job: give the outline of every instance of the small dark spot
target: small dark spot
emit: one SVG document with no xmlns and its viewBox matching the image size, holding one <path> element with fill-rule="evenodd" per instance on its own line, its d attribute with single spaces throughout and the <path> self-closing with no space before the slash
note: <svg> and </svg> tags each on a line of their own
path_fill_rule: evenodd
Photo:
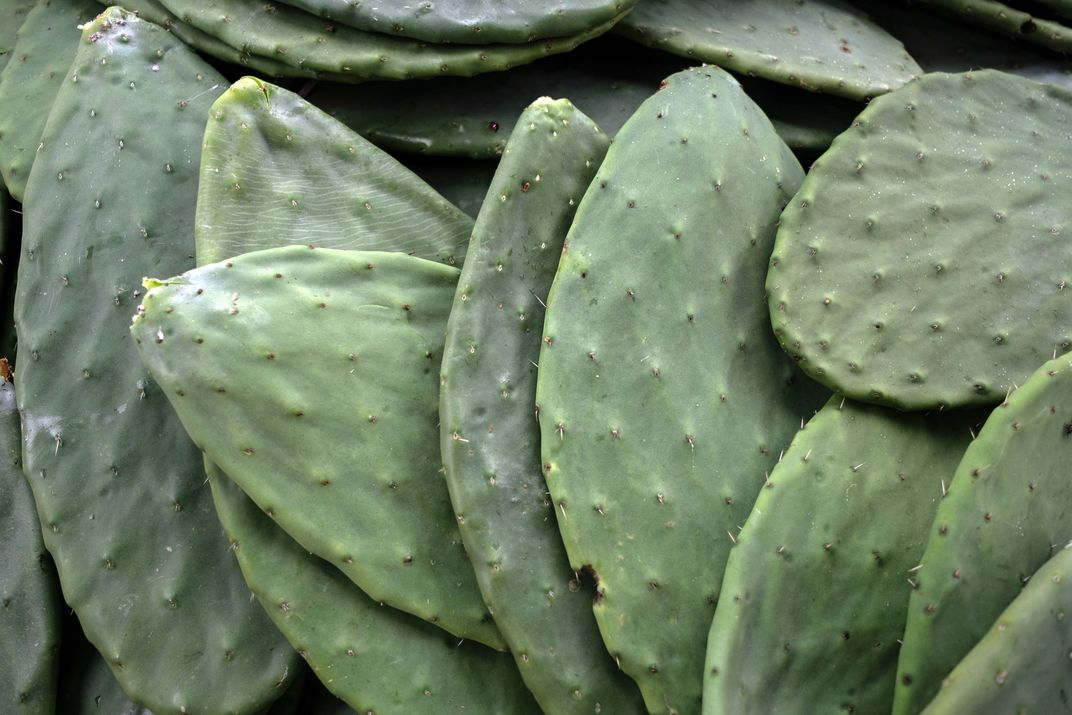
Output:
<svg viewBox="0 0 1072 715">
<path fill-rule="evenodd" d="M 500 128 L 500 124 L 495 121 L 490 121 L 488 124 L 488 129 L 493 132 L 498 132 Z"/>
<path fill-rule="evenodd" d="M 912 676 L 909 674 L 905 674 L 902 678 L 902 683 L 907 686 L 912 684 L 913 680 Z"/>
</svg>

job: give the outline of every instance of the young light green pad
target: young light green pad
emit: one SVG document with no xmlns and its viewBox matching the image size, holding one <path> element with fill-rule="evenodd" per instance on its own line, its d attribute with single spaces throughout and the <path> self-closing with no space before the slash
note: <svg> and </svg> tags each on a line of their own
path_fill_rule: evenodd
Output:
<svg viewBox="0 0 1072 715">
<path fill-rule="evenodd" d="M 821 398 L 779 350 L 770 333 L 761 285 L 779 213 L 802 179 L 801 168 L 766 118 L 729 74 L 708 66 L 672 75 L 623 127 L 579 207 L 548 299 L 537 391 L 543 466 L 571 566 L 597 580 L 594 610 L 605 643 L 624 671 L 637 680 L 651 713 L 699 713 L 705 643 L 729 549 L 776 457 Z"/>
<path fill-rule="evenodd" d="M 201 266 L 255 250 L 291 244 L 314 245 L 327 248 L 399 251 L 449 264 L 462 263 L 473 221 L 392 157 L 294 93 L 250 76 L 237 81 L 212 104 L 204 139 L 196 219 L 197 263 Z"/>
<path fill-rule="evenodd" d="M 348 0 L 282 0 L 287 4 L 358 29 L 416 39 L 431 43 L 451 43 L 483 45 L 494 43 L 528 43 L 536 40 L 562 37 L 584 32 L 618 17 L 636 4 L 636 0 L 499 0 L 439 0 L 420 4 L 400 2 L 367 3 Z"/>
<path fill-rule="evenodd" d="M 22 471 L 22 450 L 20 424 L 12 385 L 5 381 L 0 384 L 0 705 L 5 713 L 50 715 L 55 711 L 60 639 L 62 605 L 55 568 L 44 547 L 33 497 Z"/>
<path fill-rule="evenodd" d="M 1066 545 L 1034 574 L 1023 589 L 997 619 L 986 634 L 945 679 L 937 696 L 922 712 L 926 715 L 959 715 L 963 713 L 986 715 L 1005 713 L 1034 713 L 1045 714 L 1069 712 L 1068 685 L 1072 671 L 1072 573 L 1072 548 Z"/>
<path fill-rule="evenodd" d="M 554 277 L 562 245 L 577 206 L 608 149 L 609 138 L 567 100 L 541 98 L 520 114 L 478 218 L 467 260 L 460 277 L 448 323 L 441 370 L 440 405 L 440 443 L 447 481 L 462 536 L 483 594 L 527 684 L 546 713 L 586 715 L 594 712 L 645 713 L 636 685 L 618 669 L 603 646 L 591 609 L 592 589 L 581 589 L 563 548 L 541 470 L 539 425 L 533 412 L 546 295 Z"/>
<path fill-rule="evenodd" d="M 703 704 L 705 715 L 848 713 L 887 713 L 892 703 L 898 651 L 914 577 L 941 494 L 971 439 L 972 429 L 986 417 L 978 411 L 922 414 L 901 412 L 854 402 L 837 395 L 799 432 L 758 497 L 730 555 L 708 641 Z"/>
<path fill-rule="evenodd" d="M 645 0 L 620 22 L 614 31 L 640 43 L 733 70 L 810 90 L 856 99 L 866 99 L 895 89 L 923 72 L 900 42 L 871 21 L 862 11 L 840 0 Z"/>
<path fill-rule="evenodd" d="M 460 643 L 438 628 L 369 598 L 333 566 L 305 551 L 265 515 L 227 476 L 207 462 L 207 469 L 218 511 L 245 576 L 260 603 L 329 690 L 364 715 L 441 715 L 445 713 L 470 713 L 474 715 L 535 715 L 540 712 L 521 680 L 510 656 L 470 642 Z"/>
<path fill-rule="evenodd" d="M 73 64 L 57 95 L 27 187 L 15 311 L 19 341 L 16 395 L 23 420 L 24 470 L 33 490 L 46 546 L 54 557 L 65 599 L 131 699 L 158 713 L 248 712 L 274 701 L 298 659 L 250 597 L 215 515 L 200 456 L 162 394 L 143 369 L 127 330 L 142 278 L 148 272 L 179 272 L 193 265 L 193 216 L 200 142 L 209 105 L 226 83 L 205 63 L 166 32 L 114 7 L 85 27 Z"/>
<path fill-rule="evenodd" d="M 1054 354 L 1072 350 L 1072 265 L 1064 236 L 1072 226 L 1072 204 L 1066 199 L 1072 168 L 1066 157 L 1072 152 L 1072 91 L 993 71 L 958 75 L 932 74 L 898 91 L 874 100 L 815 166 L 783 214 L 766 284 L 773 328 L 782 345 L 810 376 L 853 398 L 908 410 L 995 403 Z"/>
<path fill-rule="evenodd" d="M 295 69 L 295 74 L 303 75 L 310 70 L 329 73 L 337 80 L 357 82 L 373 79 L 413 79 L 446 76 L 469 76 L 485 72 L 499 71 L 572 49 L 580 44 L 609 30 L 617 20 L 617 16 L 599 25 L 569 36 L 543 39 L 523 44 L 490 44 L 486 45 L 430 44 L 420 41 L 360 30 L 328 21 L 288 5 L 237 0 L 161 0 L 163 5 L 185 23 L 246 53 L 275 59 Z"/>
<path fill-rule="evenodd" d="M 995 0 L 912 0 L 916 4 L 1001 34 L 1064 54 L 1072 54 L 1072 26 L 1059 21 L 1040 18 L 1006 3 Z"/>
<path fill-rule="evenodd" d="M 1060 548 L 1072 540 L 1072 482 L 1068 478 L 1066 456 L 1072 449 L 1072 356 L 1064 355 L 1045 364 L 992 413 L 959 464 L 931 528 L 929 540 L 916 576 L 919 588 L 912 593 L 896 679 L 895 715 L 917 714 L 938 693 L 942 680 L 979 640 L 1028 579 Z"/>
<path fill-rule="evenodd" d="M 342 570 L 371 597 L 433 622 L 454 634 L 501 648 L 504 644 L 483 603 L 451 509 L 438 451 L 438 367 L 458 270 L 404 254 L 290 246 L 244 254 L 226 262 L 210 264 L 164 282 L 151 281 L 131 330 L 148 369 L 166 392 L 189 434 L 211 459 L 303 546 Z"/>
<path fill-rule="evenodd" d="M 76 51 L 81 34 L 78 27 L 101 12 L 101 6 L 92 0 L 39 0 L 20 27 L 12 58 L 0 74 L 0 174 L 11 195 L 20 202 L 24 200 L 23 193 L 47 116 Z"/>
</svg>

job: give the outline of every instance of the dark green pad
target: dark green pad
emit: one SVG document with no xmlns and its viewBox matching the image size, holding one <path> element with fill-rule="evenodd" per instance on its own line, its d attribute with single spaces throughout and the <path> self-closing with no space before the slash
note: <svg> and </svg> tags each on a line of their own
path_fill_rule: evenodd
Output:
<svg viewBox="0 0 1072 715">
<path fill-rule="evenodd" d="M 332 565 L 306 552 L 275 524 L 230 479 L 211 464 L 206 464 L 218 510 L 247 580 L 261 604 L 330 691 L 363 714 L 390 715 L 443 715 L 455 712 L 470 715 L 535 715 L 540 712 L 523 685 L 511 657 L 470 642 L 460 642 L 434 626 L 370 599 Z M 338 712 L 337 706 L 325 712 Z"/>
<path fill-rule="evenodd" d="M 530 690 L 547 713 L 585 715 L 595 712 L 645 713 L 637 687 L 618 669 L 603 646 L 591 609 L 592 590 L 583 588 L 570 567 L 541 472 L 539 425 L 533 412 L 544 305 L 575 209 L 606 154 L 610 139 L 569 100 L 538 99 L 519 116 L 477 221 L 448 322 L 441 371 L 440 404 L 440 443 L 447 481 L 462 536 L 483 594 Z"/>
<path fill-rule="evenodd" d="M 625 672 L 638 681 L 651 713 L 699 713 L 705 643 L 730 547 L 779 452 L 825 396 L 798 373 L 772 339 L 761 287 L 779 213 L 803 177 L 798 163 L 759 109 L 725 71 L 709 66 L 672 75 L 623 127 L 578 209 L 548 302 L 537 392 L 544 470 L 571 565 L 598 581 L 594 609 L 604 641 Z"/>
<path fill-rule="evenodd" d="M 226 262 L 210 264 L 156 285 L 144 297 L 132 329 L 146 365 L 165 391 L 188 432 L 211 459 L 303 546 L 342 570 L 371 597 L 433 622 L 454 634 L 501 648 L 505 646 L 485 607 L 461 539 L 442 476 L 438 445 L 438 366 L 458 271 L 452 267 L 401 254 L 290 246 L 244 254 Z"/>
<path fill-rule="evenodd" d="M 235 83 L 212 105 L 204 140 L 196 216 L 197 263 L 203 265 L 259 249 L 295 244 L 334 248 L 399 251 L 446 263 L 462 263 L 473 221 L 397 161 L 296 94 L 248 76 Z"/>
<path fill-rule="evenodd" d="M 1 71 L 11 58 L 16 39 L 16 35 L 19 28 L 24 21 L 26 16 L 35 5 L 37 0 L 4 0 L 0 5 L 0 69 Z"/>
<path fill-rule="evenodd" d="M 795 438 L 759 496 L 730 555 L 707 645 L 704 698 L 704 715 L 851 713 L 887 713 L 892 705 L 898 653 L 914 577 L 941 494 L 971 439 L 971 429 L 987 416 L 977 411 L 921 415 L 865 405 L 835 395 Z"/>
<path fill-rule="evenodd" d="M 1072 227 L 1072 207 L 1066 187 L 1072 179 L 1072 164 L 1065 159 L 1072 150 L 1072 91 L 993 71 L 959 75 L 932 74 L 896 92 L 873 101 L 814 167 L 783 215 L 767 281 L 771 319 L 780 343 L 810 376 L 855 399 L 909 409 L 995 403 L 1054 354 L 1072 350 L 1072 266 L 1064 236 Z"/>
<path fill-rule="evenodd" d="M 32 485 L 46 545 L 56 561 L 64 596 L 130 698 L 158 713 L 253 710 L 273 701 L 297 657 L 250 597 L 214 512 L 199 452 L 190 441 L 159 388 L 149 378 L 129 337 L 129 322 L 145 273 L 179 272 L 193 265 L 193 216 L 200 144 L 209 105 L 226 84 L 211 68 L 164 31 L 114 7 L 86 27 L 73 64 L 56 97 L 27 188 L 16 310 L 19 335 L 18 400 L 23 419 L 26 474 Z"/>
<path fill-rule="evenodd" d="M 917 577 L 919 588 L 912 593 L 896 679 L 897 690 L 893 712 L 898 715 L 918 713 L 938 692 L 943 679 L 971 649 L 1019 592 L 1031 575 L 1072 539 L 1072 481 L 1067 477 L 1066 456 L 1072 449 L 1072 356 L 1063 356 L 1045 364 L 996 408 L 964 455 L 936 515 Z"/>
<path fill-rule="evenodd" d="M 50 715 L 55 711 L 62 608 L 58 579 L 51 559 L 45 550 L 33 497 L 22 471 L 22 447 L 19 415 L 17 411 L 13 386 L 3 380 L 0 384 L 0 710 L 6 713 L 25 715 Z"/>
<path fill-rule="evenodd" d="M 908 82 L 923 71 L 899 42 L 874 23 L 860 10 L 841 0 L 643 0 L 614 30 L 639 43 L 746 74 L 761 77 L 816 92 L 822 92 L 855 99 L 865 99 L 888 92 Z"/>
<path fill-rule="evenodd" d="M 1072 26 L 1059 21 L 1043 19 L 996 0 L 913 0 L 914 4 L 957 18 L 968 23 L 1067 55 L 1072 53 Z"/>
</svg>

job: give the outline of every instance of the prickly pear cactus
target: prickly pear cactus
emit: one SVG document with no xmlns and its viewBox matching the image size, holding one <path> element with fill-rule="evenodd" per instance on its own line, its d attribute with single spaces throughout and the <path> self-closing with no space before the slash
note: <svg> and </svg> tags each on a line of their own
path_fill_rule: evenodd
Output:
<svg viewBox="0 0 1072 715">
<path fill-rule="evenodd" d="M 248 76 L 235 83 L 212 104 L 204 141 L 197 205 L 196 232 L 198 265 L 213 263 L 245 252 L 291 244 L 316 245 L 320 247 L 399 251 L 445 263 L 462 264 L 473 221 L 390 156 L 292 92 Z"/>
<path fill-rule="evenodd" d="M 4 712 L 24 714 L 49 714 L 54 713 L 58 670 L 62 605 L 54 566 L 43 545 L 33 497 L 22 471 L 22 453 L 21 434 L 13 386 L 4 380 L 0 386 L 0 704 Z"/>
<path fill-rule="evenodd" d="M 871 21 L 862 11 L 841 0 L 749 0 L 644 0 L 614 28 L 616 32 L 640 43 L 749 75 L 753 75 L 810 90 L 856 99 L 868 99 L 901 86 L 922 72 L 900 42 Z"/>
<path fill-rule="evenodd" d="M 85 27 L 75 59 L 57 95 L 27 187 L 16 310 L 19 338 L 17 397 L 24 427 L 25 471 L 33 489 L 46 545 L 55 560 L 65 599 L 131 699 L 158 713 L 253 710 L 275 700 L 297 658 L 250 597 L 214 513 L 200 457 L 159 389 L 143 370 L 127 329 L 144 274 L 178 271 L 193 265 L 193 214 L 200 142 L 209 104 L 226 85 L 220 76 L 167 33 L 115 7 Z M 158 127 L 167 125 L 167 141 L 161 141 Z"/>
<path fill-rule="evenodd" d="M 207 468 L 218 511 L 247 580 L 261 604 L 330 691 L 360 712 L 382 715 L 437 715 L 452 713 L 537 715 L 539 710 L 526 690 L 510 656 L 470 642 L 459 642 L 437 628 L 369 598 L 328 563 L 306 552 L 275 524 L 225 475 L 209 462 Z"/>
<path fill-rule="evenodd" d="M 440 443 L 447 482 L 464 542 L 483 594 L 530 690 L 547 713 L 644 713 L 640 694 L 604 649 L 591 610 L 592 590 L 583 589 L 570 567 L 541 474 L 539 425 L 533 411 L 545 302 L 575 209 L 608 150 L 609 140 L 599 128 L 567 100 L 539 99 L 520 115 L 475 226 L 468 259 L 463 267 L 449 320 L 441 370 L 440 405 Z"/>
<path fill-rule="evenodd" d="M 987 415 L 978 411 L 928 414 L 904 413 L 852 402 L 836 394 L 796 437 L 759 495 L 730 555 L 708 641 L 703 703 L 705 715 L 782 713 L 887 712 L 892 704 L 897 657 L 915 571 L 926 545 L 927 532 L 943 493 L 978 423 Z"/>
<path fill-rule="evenodd" d="M 993 71 L 957 75 L 933 74 L 872 102 L 815 166 L 782 216 L 767 282 L 771 320 L 779 342 L 810 376 L 855 399 L 907 409 L 994 404 L 1050 357 L 1072 349 L 1072 267 L 1063 234 L 1072 223 L 1072 209 L 1065 187 L 1072 179 L 1072 165 L 1064 159 L 1072 149 L 1072 91 Z"/>
<path fill-rule="evenodd" d="M 548 300 L 537 390 L 543 466 L 571 566 L 597 581 L 594 609 L 606 647 L 640 686 L 651 713 L 699 713 L 705 642 L 729 549 L 780 450 L 823 398 L 795 370 L 770 337 L 761 284 L 779 213 L 802 179 L 799 165 L 761 112 L 726 72 L 709 66 L 676 74 L 624 125 L 580 205 Z"/>
<path fill-rule="evenodd" d="M 1040 46 L 1067 55 L 1072 54 L 1072 26 L 1059 21 L 1041 18 L 997 0 L 912 0 L 916 4 L 998 33 L 1007 35 L 1021 41 Z"/>
<path fill-rule="evenodd" d="M 146 366 L 164 389 L 195 443 L 300 544 L 342 570 L 371 597 L 435 623 L 454 634 L 501 648 L 503 643 L 487 612 L 463 546 L 440 470 L 438 443 L 438 368 L 445 327 L 459 271 L 454 268 L 397 253 L 348 251 L 292 246 L 244 254 L 230 261 L 212 264 L 158 284 L 145 295 L 131 330 Z"/>
<path fill-rule="evenodd" d="M 17 32 L 25 18 L 35 4 L 37 0 L 8 0 L 0 5 L 0 69 L 1 71 L 11 58 L 16 39 Z"/>
<path fill-rule="evenodd" d="M 918 713 L 938 693 L 943 679 L 971 649 L 1036 570 L 1072 539 L 1072 484 L 1067 477 L 1065 456 L 1072 448 L 1072 358 L 1066 355 L 1046 363 L 996 408 L 962 458 L 935 518 L 916 579 L 919 587 L 912 593 L 899 661 L 893 712 L 898 715 Z"/>
<path fill-rule="evenodd" d="M 18 32 L 13 57 L 0 74 L 0 175 L 14 199 L 22 201 L 26 183 L 49 111 L 78 47 L 80 36 L 79 26 L 99 14 L 101 6 L 92 0 L 38 0 Z"/>
<path fill-rule="evenodd" d="M 63 634 L 63 666 L 58 688 L 58 712 L 68 715 L 154 715 L 151 711 L 130 701 L 120 687 L 106 662 L 80 631 L 76 623 L 68 623 Z"/>
<path fill-rule="evenodd" d="M 1067 688 L 1072 669 L 1069 660 L 1072 643 L 1072 548 L 1066 545 L 1034 574 L 1023 589 L 996 620 L 988 632 L 945 679 L 937 696 L 922 712 L 926 715 L 958 715 L 962 713 L 1060 713 L 1068 710 Z"/>
<path fill-rule="evenodd" d="M 328 21 L 288 5 L 269 3 L 252 3 L 241 0 L 161 0 L 162 4 L 183 22 L 247 54 L 273 58 L 295 69 L 294 74 L 303 75 L 311 71 L 329 73 L 334 80 L 357 82 L 373 79 L 413 79 L 446 76 L 467 76 L 506 69 L 554 54 L 571 50 L 583 42 L 610 30 L 618 16 L 576 34 L 518 44 L 497 44 L 475 45 L 446 44 L 430 45 L 426 42 L 360 30 Z"/>
</svg>

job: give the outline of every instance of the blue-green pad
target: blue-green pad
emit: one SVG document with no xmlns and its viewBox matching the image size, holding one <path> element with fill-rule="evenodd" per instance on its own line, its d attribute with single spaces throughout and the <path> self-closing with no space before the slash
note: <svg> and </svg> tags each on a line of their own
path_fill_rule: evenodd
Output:
<svg viewBox="0 0 1072 715">
<path fill-rule="evenodd" d="M 772 339 L 761 287 L 779 213 L 803 177 L 798 163 L 764 115 L 729 75 L 714 66 L 677 73 L 625 123 L 577 211 L 548 301 L 537 389 L 544 470 L 571 565 L 598 580 L 594 609 L 606 647 L 638 683 L 651 713 L 699 713 L 705 643 L 730 547 L 779 452 L 827 394 L 802 377 Z"/>
<path fill-rule="evenodd" d="M 986 633 L 988 628 L 1020 591 L 1034 572 L 1072 539 L 1072 480 L 1068 479 L 1067 457 L 1072 447 L 1072 358 L 1068 354 L 1045 363 L 993 411 L 959 464 L 930 529 L 929 540 L 915 578 L 919 585 L 911 596 L 898 667 L 893 713 L 900 715 L 919 713 L 938 692 L 943 679 Z"/>
<path fill-rule="evenodd" d="M 1072 221 L 1067 185 L 1072 181 L 1072 132 L 1072 90 L 988 70 L 957 75 L 935 73 L 872 102 L 817 162 L 783 214 L 766 284 L 772 324 L 780 343 L 811 377 L 855 399 L 909 410 L 996 403 L 1054 354 L 1072 350 L 1072 264 L 1066 244 Z"/>
<path fill-rule="evenodd" d="M 15 312 L 20 337 L 16 392 L 24 426 L 24 470 L 32 486 L 47 548 L 55 559 L 65 599 L 131 699 L 158 713 L 253 710 L 278 697 L 277 683 L 296 665 L 296 656 L 250 597 L 215 515 L 200 457 L 163 395 L 141 365 L 127 328 L 146 272 L 179 272 L 192 265 L 194 208 L 199 150 L 208 106 L 226 84 L 218 74 L 166 32 L 114 7 L 85 27 L 75 60 L 57 95 L 27 189 Z"/>
<path fill-rule="evenodd" d="M 1 71 L 11 58 L 16 39 L 17 32 L 25 18 L 35 4 L 37 0 L 5 0 L 0 6 L 0 69 Z"/>
<path fill-rule="evenodd" d="M 987 415 L 978 411 L 919 414 L 866 405 L 835 395 L 798 433 L 758 497 L 730 555 L 707 646 L 703 713 L 709 715 L 848 713 L 887 713 L 892 703 L 897 659 L 915 571 L 926 545 L 928 529 L 947 485 L 976 427 Z"/>
<path fill-rule="evenodd" d="M 522 682 L 511 657 L 471 642 L 461 642 L 427 623 L 370 599 L 330 564 L 306 552 L 267 517 L 230 479 L 210 463 L 206 464 L 217 508 L 249 585 L 266 611 L 328 689 L 361 713 L 381 715 L 442 715 L 450 712 L 471 715 L 536 715 L 539 711 Z"/>
<path fill-rule="evenodd" d="M 166 281 L 150 281 L 131 330 L 147 367 L 163 388 L 191 437 L 211 459 L 302 545 L 340 569 L 373 598 L 435 623 L 454 634 L 505 649 L 482 599 L 457 526 L 441 470 L 438 443 L 438 370 L 447 319 L 459 274 L 456 268 L 402 254 L 289 246 L 250 253 L 202 267 Z"/>
</svg>

